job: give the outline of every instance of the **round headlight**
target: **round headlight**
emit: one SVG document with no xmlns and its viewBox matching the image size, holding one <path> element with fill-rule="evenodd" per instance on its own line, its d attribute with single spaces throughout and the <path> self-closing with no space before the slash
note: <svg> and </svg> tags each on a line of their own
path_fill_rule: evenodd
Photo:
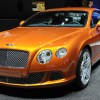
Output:
<svg viewBox="0 0 100 100">
<path fill-rule="evenodd" d="M 67 54 L 67 50 L 65 48 L 61 48 L 57 50 L 56 55 L 58 58 L 62 58 L 63 57 Z"/>
<path fill-rule="evenodd" d="M 42 64 L 47 64 L 45 63 L 49 62 L 52 57 L 52 52 L 49 50 L 44 50 L 40 52 L 39 53 L 37 56 L 37 61 Z"/>
</svg>

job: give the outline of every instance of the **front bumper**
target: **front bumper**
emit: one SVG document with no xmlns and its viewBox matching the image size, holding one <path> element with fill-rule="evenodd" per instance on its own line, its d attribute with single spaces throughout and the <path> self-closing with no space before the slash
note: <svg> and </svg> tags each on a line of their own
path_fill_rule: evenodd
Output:
<svg viewBox="0 0 100 100">
<path fill-rule="evenodd" d="M 0 76 L 0 84 L 3 85 L 14 87 L 30 88 L 35 88 L 50 87 L 56 87 L 68 84 L 69 82 L 75 79 L 74 75 L 73 77 L 69 77 L 67 78 L 63 76 L 61 72 L 44 72 L 46 73 L 40 72 L 42 73 L 35 73 L 31 74 L 25 78 L 20 78 L 10 77 Z"/>
<path fill-rule="evenodd" d="M 45 83 L 32 84 L 16 84 L 8 83 L 0 82 L 0 85 L 8 86 L 12 87 L 25 88 L 45 88 L 54 87 L 58 87 L 66 85 L 72 82 L 75 78 L 73 78 L 69 80 L 64 79 L 55 81 L 50 82 L 52 81 L 44 82 Z"/>
</svg>

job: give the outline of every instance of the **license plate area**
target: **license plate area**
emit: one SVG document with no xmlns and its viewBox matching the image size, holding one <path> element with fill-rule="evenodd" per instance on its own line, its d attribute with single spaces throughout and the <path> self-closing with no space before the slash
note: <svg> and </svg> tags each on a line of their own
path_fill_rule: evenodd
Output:
<svg viewBox="0 0 100 100">
<path fill-rule="evenodd" d="M 0 72 L 0 76 L 4 76 L 11 77 L 21 78 L 22 76 L 22 72 L 18 70 L 5 69 L 2 69 L 1 67 Z"/>
</svg>

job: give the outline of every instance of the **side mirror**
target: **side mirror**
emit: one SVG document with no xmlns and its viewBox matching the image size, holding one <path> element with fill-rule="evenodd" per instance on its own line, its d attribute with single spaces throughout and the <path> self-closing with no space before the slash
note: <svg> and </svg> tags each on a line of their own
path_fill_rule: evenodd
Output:
<svg viewBox="0 0 100 100">
<path fill-rule="evenodd" d="M 99 20 L 96 26 L 97 33 L 98 32 L 100 32 L 100 22 Z"/>
<path fill-rule="evenodd" d="M 22 21 L 19 23 L 20 27 L 23 23 L 24 24 L 25 21 Z"/>
</svg>

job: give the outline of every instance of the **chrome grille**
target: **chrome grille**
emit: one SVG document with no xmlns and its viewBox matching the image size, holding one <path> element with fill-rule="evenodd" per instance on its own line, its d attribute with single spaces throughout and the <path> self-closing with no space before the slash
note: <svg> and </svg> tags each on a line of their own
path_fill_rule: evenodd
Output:
<svg viewBox="0 0 100 100">
<path fill-rule="evenodd" d="M 29 54 L 28 52 L 24 51 L 12 50 L 0 49 L 0 66 L 6 67 L 17 68 L 25 68 L 28 60 Z"/>
<path fill-rule="evenodd" d="M 25 78 L 18 78 L 12 77 L 0 76 L 0 82 L 12 83 L 17 84 L 33 84 L 40 83 L 42 80 L 45 74 L 46 73 L 40 72 L 35 73 L 30 74 Z"/>
</svg>

